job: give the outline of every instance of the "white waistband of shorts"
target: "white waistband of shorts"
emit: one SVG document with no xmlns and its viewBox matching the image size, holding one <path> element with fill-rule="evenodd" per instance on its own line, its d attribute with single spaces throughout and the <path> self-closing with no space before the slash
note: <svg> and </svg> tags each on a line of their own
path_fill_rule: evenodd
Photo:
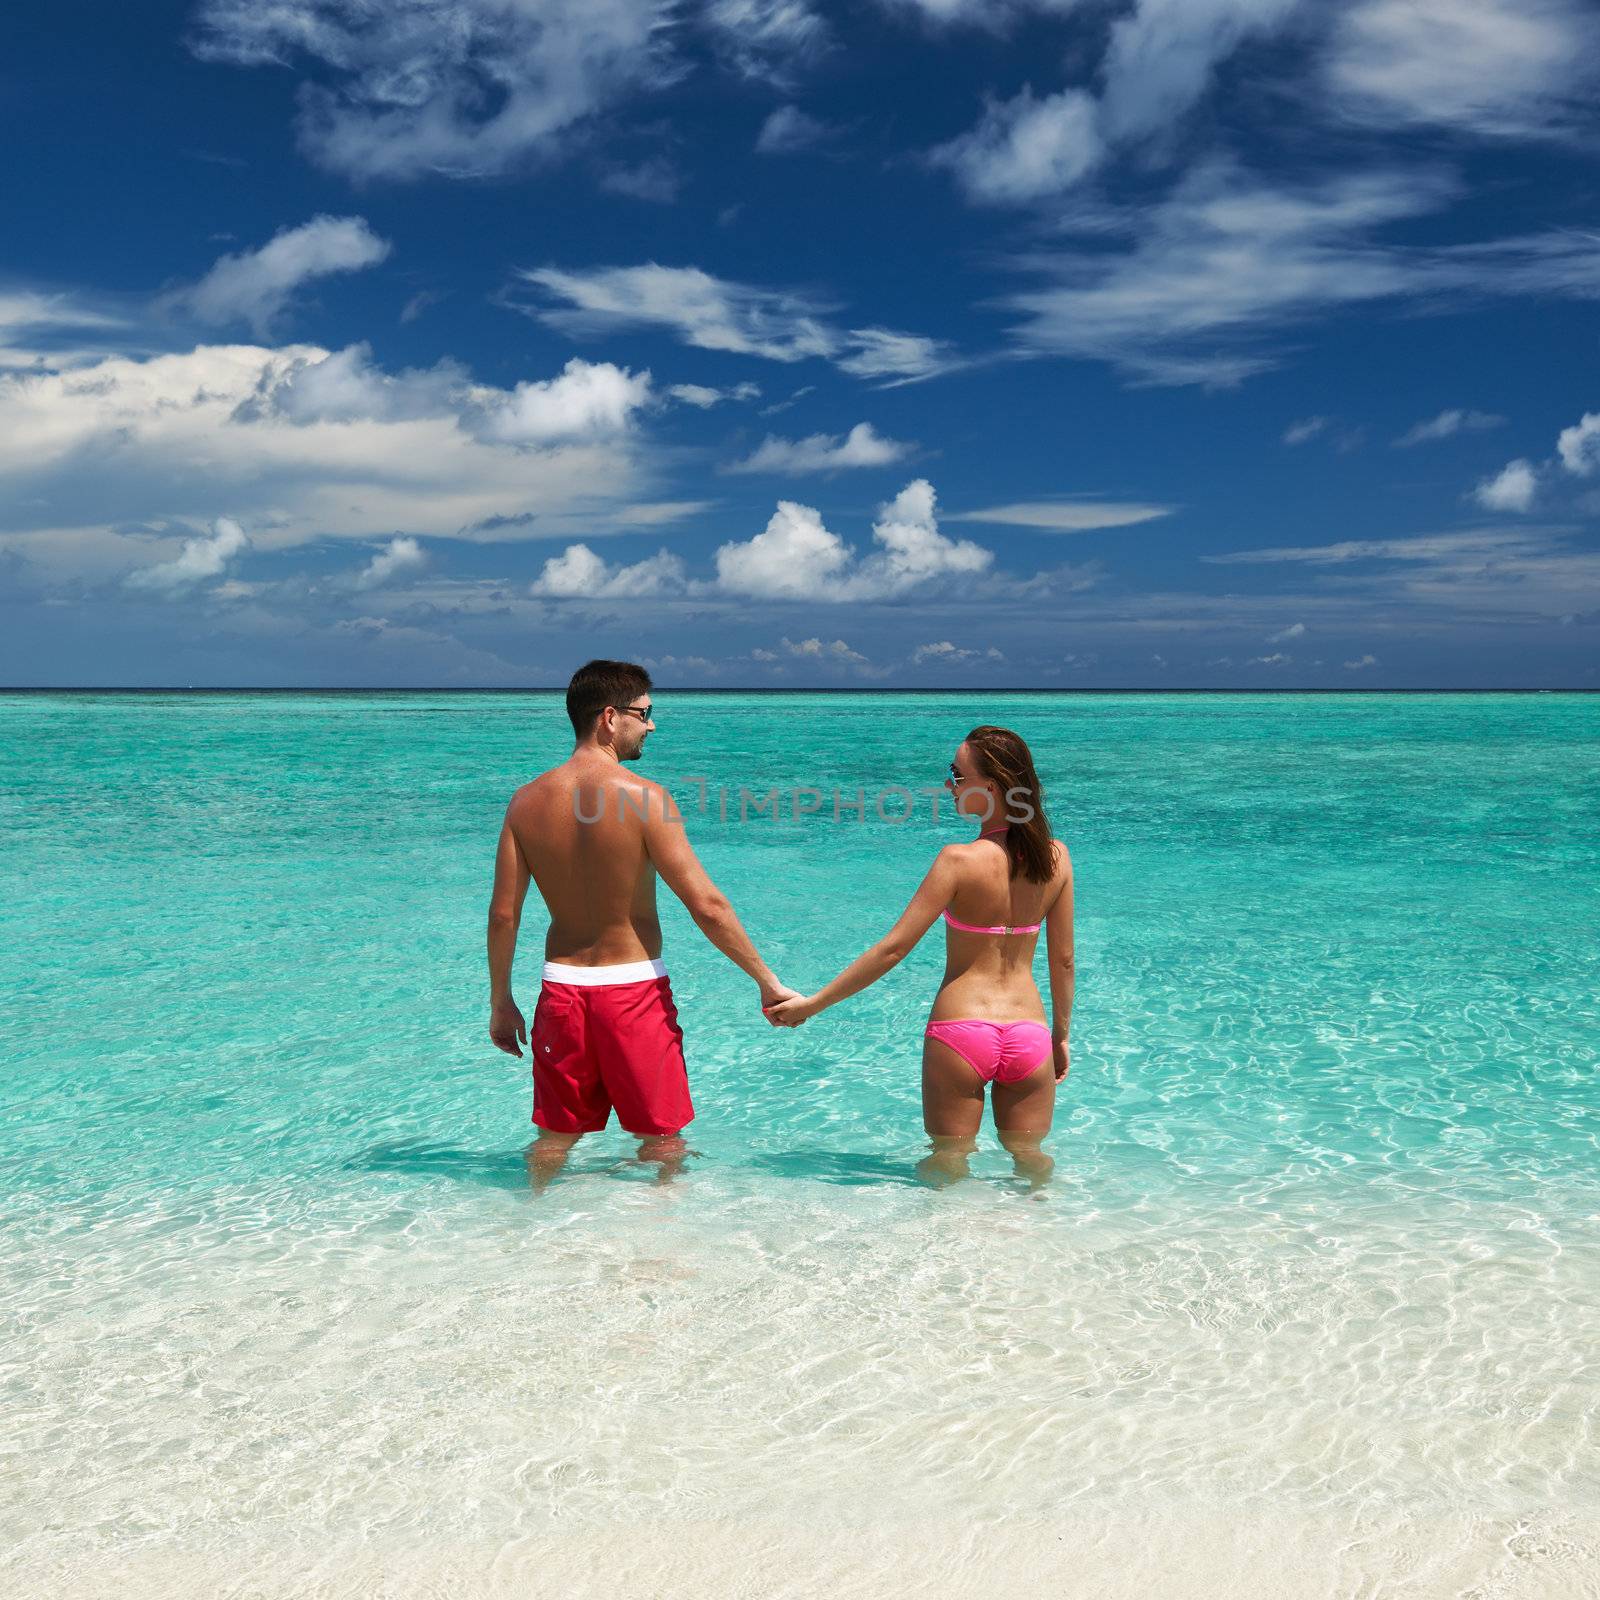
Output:
<svg viewBox="0 0 1600 1600">
<path fill-rule="evenodd" d="M 657 959 L 592 967 L 578 966 L 546 961 L 543 968 L 543 979 L 548 982 L 588 986 L 605 986 L 645 981 L 667 976 L 663 960 Z"/>
</svg>

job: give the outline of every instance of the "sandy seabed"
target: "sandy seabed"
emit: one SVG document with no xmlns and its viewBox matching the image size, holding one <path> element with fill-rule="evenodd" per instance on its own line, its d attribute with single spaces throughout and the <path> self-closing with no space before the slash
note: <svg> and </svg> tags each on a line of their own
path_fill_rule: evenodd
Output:
<svg viewBox="0 0 1600 1600">
<path fill-rule="evenodd" d="M 532 1595 L 625 1596 L 629 1600 L 769 1600 L 938 1595 L 944 1600 L 987 1600 L 1031 1594 L 1174 1600 L 1353 1600 L 1587 1600 L 1600 1594 L 1600 1526 L 1593 1515 L 1562 1514 L 1512 1521 L 1389 1511 L 1353 1526 L 1299 1517 L 1232 1517 L 1225 1506 L 1158 1507 L 1130 1504 L 1112 1515 L 1041 1517 L 1036 1510 L 988 1527 L 908 1520 L 830 1530 L 782 1522 L 651 1521 L 530 1536 L 501 1544 L 338 1546 L 316 1551 L 291 1542 L 218 1548 L 146 1545 L 0 1569 L 3 1593 L 33 1600 L 202 1600 L 499 1600 Z"/>
</svg>

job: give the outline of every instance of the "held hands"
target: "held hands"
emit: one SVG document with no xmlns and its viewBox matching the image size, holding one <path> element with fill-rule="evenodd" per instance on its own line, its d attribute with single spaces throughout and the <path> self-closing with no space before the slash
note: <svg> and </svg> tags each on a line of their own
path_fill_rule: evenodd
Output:
<svg viewBox="0 0 1600 1600">
<path fill-rule="evenodd" d="M 508 996 L 492 1007 L 489 1029 L 490 1038 L 497 1048 L 518 1057 L 523 1055 L 518 1042 L 527 1043 L 527 1028 L 522 1014 L 512 998 Z"/>
<path fill-rule="evenodd" d="M 776 1007 L 799 997 L 797 991 L 773 978 L 768 981 L 760 984 L 760 1002 L 763 1014 L 771 1026 L 778 1026 L 773 1014 Z"/>
<path fill-rule="evenodd" d="M 815 1003 L 814 999 L 793 993 L 778 1004 L 762 1008 L 769 1022 L 775 1026 L 792 1028 L 800 1026 L 810 1017 L 817 1014 L 822 1008 Z"/>
</svg>

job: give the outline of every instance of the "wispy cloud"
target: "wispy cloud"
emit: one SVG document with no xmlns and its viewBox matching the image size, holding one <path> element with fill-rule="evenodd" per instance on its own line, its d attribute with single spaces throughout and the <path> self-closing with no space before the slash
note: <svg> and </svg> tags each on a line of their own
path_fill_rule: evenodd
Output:
<svg viewBox="0 0 1600 1600">
<path fill-rule="evenodd" d="M 811 474 L 889 465 L 905 457 L 913 448 L 910 444 L 883 437 L 867 421 L 855 425 L 846 436 L 816 434 L 796 441 L 769 435 L 751 455 L 722 468 L 725 473 L 776 473 Z"/>
<path fill-rule="evenodd" d="M 1386 225 L 1434 211 L 1456 192 L 1455 180 L 1445 172 L 1392 169 L 1343 174 L 1292 187 L 1269 183 L 1214 161 L 1192 170 L 1166 199 L 1140 213 L 1097 218 L 1101 239 L 1094 249 L 1038 250 L 1017 264 L 1047 280 L 1043 288 L 1012 295 L 1003 302 L 1026 318 L 1012 331 L 1016 347 L 1025 353 L 1065 355 L 1110 362 L 1136 381 L 1148 383 L 1230 385 L 1277 363 L 1266 335 L 1344 307 L 1422 296 L 1463 306 L 1489 294 L 1600 298 L 1600 239 L 1564 233 L 1431 248 L 1385 244 L 1378 235 Z M 1132 242 L 1123 250 L 1105 247 L 1105 229 L 1124 230 Z"/>
<path fill-rule="evenodd" d="M 1480 136 L 1522 138 L 1571 131 L 1589 111 L 1600 64 L 1600 18 L 1580 0 L 1361 0 L 1337 12 L 1322 68 L 1327 105 L 1346 119 L 1369 125 L 1435 124 Z"/>
<path fill-rule="evenodd" d="M 969 521 L 1060 532 L 1072 532 L 1135 525 L 1168 516 L 1174 509 L 1169 506 L 1136 502 L 1083 501 L 1028 501 L 945 515 L 947 521 Z"/>
<path fill-rule="evenodd" d="M 1282 441 L 1286 446 L 1297 446 L 1309 441 L 1326 430 L 1329 425 L 1329 418 L 1320 415 L 1310 417 L 1294 422 L 1285 430 Z"/>
<path fill-rule="evenodd" d="M 205 325 L 223 325 L 242 321 L 260 337 L 266 337 L 286 310 L 295 292 L 317 278 L 360 270 L 383 261 L 391 251 L 389 243 L 376 235 L 363 218 L 320 215 L 298 227 L 283 229 L 259 249 L 221 257 L 198 283 L 165 296 L 165 305 L 186 312 Z"/>
<path fill-rule="evenodd" d="M 771 155 L 788 154 L 813 147 L 827 140 L 832 132 L 828 124 L 792 104 L 786 104 L 773 110 L 765 120 L 759 132 L 755 146 L 756 153 Z"/>
<path fill-rule="evenodd" d="M 1464 433 L 1473 433 L 1491 430 L 1504 424 L 1506 420 L 1504 416 L 1467 409 L 1455 408 L 1444 410 L 1432 418 L 1418 423 L 1393 441 L 1395 448 L 1411 448 L 1420 444 L 1440 441 Z"/>
<path fill-rule="evenodd" d="M 668 396 L 700 410 L 709 409 L 721 403 L 731 401 L 752 401 L 761 397 L 761 390 L 757 384 L 745 382 L 723 388 L 689 383 L 670 385 L 666 391 Z"/>
<path fill-rule="evenodd" d="M 573 337 L 600 335 L 627 328 L 656 327 L 668 329 L 686 345 L 788 363 L 814 358 L 828 359 L 852 375 L 868 379 L 912 381 L 952 369 L 958 362 L 940 341 L 878 327 L 840 328 L 830 319 L 837 306 L 805 291 L 765 289 L 722 279 L 695 267 L 667 267 L 652 263 L 628 267 L 596 267 L 577 272 L 550 267 L 521 271 L 518 278 L 564 304 L 520 308 Z"/>
<path fill-rule="evenodd" d="M 299 135 L 304 148 L 319 164 L 353 177 L 408 179 L 437 174 L 478 176 L 506 171 L 563 153 L 568 141 L 587 119 L 634 90 L 670 84 L 685 68 L 669 46 L 678 9 L 668 0 L 544 0 L 537 6 L 503 5 L 491 0 L 453 0 L 448 6 L 400 5 L 374 8 L 363 0 L 201 0 L 192 47 L 204 58 L 251 66 L 317 63 L 319 81 L 306 81 L 300 97 Z"/>
</svg>

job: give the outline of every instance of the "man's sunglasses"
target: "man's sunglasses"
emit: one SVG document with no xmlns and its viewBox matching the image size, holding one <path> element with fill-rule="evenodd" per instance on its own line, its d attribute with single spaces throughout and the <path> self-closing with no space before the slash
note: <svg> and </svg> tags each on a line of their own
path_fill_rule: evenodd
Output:
<svg viewBox="0 0 1600 1600">
<path fill-rule="evenodd" d="M 654 712 L 653 706 L 644 708 L 629 706 L 616 706 L 614 709 L 636 716 L 644 723 L 648 723 L 653 720 Z"/>
</svg>

